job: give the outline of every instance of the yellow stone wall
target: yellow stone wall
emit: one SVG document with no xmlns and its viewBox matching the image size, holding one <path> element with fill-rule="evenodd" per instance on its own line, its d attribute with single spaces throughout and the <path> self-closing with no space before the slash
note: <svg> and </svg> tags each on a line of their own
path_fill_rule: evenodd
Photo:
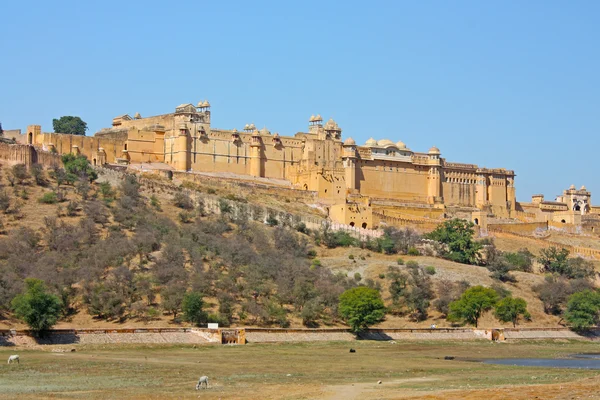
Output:
<svg viewBox="0 0 600 400">
<path fill-rule="evenodd" d="M 51 144 L 59 154 L 78 151 L 96 162 L 164 163 L 179 171 L 228 173 L 289 181 L 296 188 L 317 192 L 319 199 L 330 205 L 344 205 L 349 195 L 375 199 L 387 199 L 405 208 L 415 204 L 429 208 L 423 215 L 444 205 L 475 207 L 491 210 L 498 215 L 507 216 L 516 205 L 512 171 L 479 169 L 476 165 L 445 162 L 435 146 L 427 153 L 414 153 L 401 144 L 397 146 L 386 140 L 359 147 L 353 141 L 341 142 L 341 129 L 331 120 L 323 125 L 321 118 L 311 119 L 308 131 L 291 136 L 282 136 L 247 126 L 244 131 L 213 129 L 210 122 L 211 114 L 207 106 L 180 105 L 174 113 L 142 118 L 138 114 L 135 119 L 125 115 L 113 118 L 113 127 L 100 132 L 94 137 L 41 133 L 39 126 L 32 126 L 34 145 L 47 147 Z M 348 220 L 348 210 L 341 206 L 333 211 L 344 221 Z"/>
</svg>

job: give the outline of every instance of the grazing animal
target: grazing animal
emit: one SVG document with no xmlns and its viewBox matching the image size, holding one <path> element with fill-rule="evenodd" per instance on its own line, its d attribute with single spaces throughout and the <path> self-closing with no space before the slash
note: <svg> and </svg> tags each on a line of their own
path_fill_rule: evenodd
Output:
<svg viewBox="0 0 600 400">
<path fill-rule="evenodd" d="M 202 386 L 203 382 L 205 385 L 206 390 L 208 387 L 208 377 L 206 376 L 201 376 L 198 381 L 198 382 L 196 386 L 196 390 L 199 390 Z"/>
<path fill-rule="evenodd" d="M 8 359 L 8 364 L 12 364 L 11 363 L 16 361 L 19 365 L 20 361 L 19 360 L 19 355 L 10 355 Z"/>
<path fill-rule="evenodd" d="M 456 358 L 453 356 L 446 356 L 445 355 L 444 360 L 453 360 Z"/>
<path fill-rule="evenodd" d="M 356 351 L 356 350 L 352 348 L 348 351 L 351 353 L 355 353 Z"/>
</svg>

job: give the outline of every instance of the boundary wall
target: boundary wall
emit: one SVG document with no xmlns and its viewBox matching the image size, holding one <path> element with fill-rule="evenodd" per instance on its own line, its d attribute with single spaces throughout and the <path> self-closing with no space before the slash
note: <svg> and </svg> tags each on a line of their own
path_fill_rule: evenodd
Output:
<svg viewBox="0 0 600 400">
<path fill-rule="evenodd" d="M 211 329 L 189 328 L 139 328 L 137 329 L 59 329 L 50 331 L 44 338 L 34 338 L 28 330 L 0 330 L 0 346 L 24 346 L 47 345 L 146 343 L 169 344 L 226 344 L 341 341 L 367 340 L 384 341 L 417 341 L 474 340 L 542 340 L 561 339 L 600 340 L 600 328 L 590 331 L 585 337 L 567 328 L 496 328 L 481 329 L 471 328 L 429 328 L 369 329 L 361 333 L 358 337 L 347 328 L 299 329 L 273 328 L 231 328 Z"/>
</svg>

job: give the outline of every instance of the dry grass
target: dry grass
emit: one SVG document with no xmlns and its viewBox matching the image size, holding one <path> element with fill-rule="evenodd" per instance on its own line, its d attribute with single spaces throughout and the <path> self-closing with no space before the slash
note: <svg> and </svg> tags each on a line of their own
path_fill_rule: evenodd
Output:
<svg viewBox="0 0 600 400">
<path fill-rule="evenodd" d="M 596 351 L 597 344 L 590 342 L 527 342 L 496 344 L 487 341 L 390 343 L 362 341 L 351 343 L 357 353 L 348 353 L 349 343 L 314 343 L 234 346 L 169 346 L 147 345 L 78 346 L 75 353 L 56 353 L 48 351 L 18 349 L 22 364 L 2 366 L 0 398 L 41 399 L 49 398 L 130 399 L 176 399 L 189 398 L 224 399 L 251 398 L 255 399 L 378 398 L 461 398 L 472 393 L 506 393 L 510 390 L 538 394 L 556 384 L 566 387 L 564 394 L 577 390 L 581 393 L 593 394 L 591 382 L 597 382 L 599 371 L 520 367 L 482 364 L 468 360 L 509 357 L 564 357 L 573 353 Z M 193 390 L 199 375 L 209 375 L 211 388 L 200 392 Z M 0 350 L 0 358 L 16 353 L 15 349 Z M 457 360 L 449 361 L 442 359 L 447 355 L 456 356 Z"/>
</svg>

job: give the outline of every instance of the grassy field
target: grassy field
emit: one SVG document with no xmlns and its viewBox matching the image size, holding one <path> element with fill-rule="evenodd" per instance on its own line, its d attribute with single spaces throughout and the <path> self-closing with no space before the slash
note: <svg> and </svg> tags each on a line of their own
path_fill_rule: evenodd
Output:
<svg viewBox="0 0 600 400">
<path fill-rule="evenodd" d="M 173 399 L 190 398 L 223 399 L 246 398 L 266 399 L 463 398 L 501 399 L 509 396 L 513 398 L 573 398 L 580 395 L 595 395 L 600 383 L 600 371 L 532 368 L 481 364 L 475 360 L 500 357 L 564 357 L 574 353 L 598 351 L 598 343 L 582 341 L 495 343 L 484 341 L 456 342 L 412 342 L 396 343 L 363 341 L 350 343 L 342 342 L 232 346 L 142 346 L 122 345 L 100 346 L 75 346 L 76 352 L 56 352 L 61 346 L 51 346 L 38 349 L 1 348 L 0 357 L 3 361 L 11 354 L 20 354 L 21 364 L 2 365 L 0 376 L 0 398 L 39 399 L 45 398 L 64 399 L 76 398 L 105 399 Z M 195 392 L 194 385 L 200 375 L 209 375 L 211 388 Z M 446 355 L 456 356 L 455 360 L 443 360 Z M 348 353 L 351 345 L 357 353 Z"/>
</svg>

